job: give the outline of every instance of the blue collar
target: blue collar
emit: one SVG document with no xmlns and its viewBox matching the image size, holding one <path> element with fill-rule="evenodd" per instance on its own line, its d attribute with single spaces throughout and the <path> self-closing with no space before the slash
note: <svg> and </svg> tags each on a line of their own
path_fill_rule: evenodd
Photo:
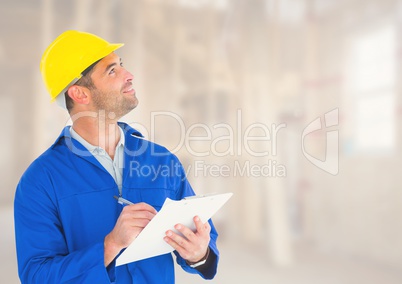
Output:
<svg viewBox="0 0 402 284">
<path fill-rule="evenodd" d="M 52 148 L 61 143 L 64 139 L 65 143 L 71 144 L 70 143 L 72 142 L 69 141 L 73 141 L 74 146 L 77 147 L 78 150 L 82 150 L 86 149 L 84 146 L 79 143 L 74 143 L 77 141 L 74 139 L 72 139 L 70 131 L 70 126 L 66 126 L 61 132 L 57 139 L 56 140 L 51 147 Z M 121 128 L 125 135 L 125 139 L 129 135 L 135 136 L 138 137 L 143 138 L 143 135 L 138 131 L 130 126 L 126 123 L 122 122 L 118 122 L 118 124 Z"/>
</svg>

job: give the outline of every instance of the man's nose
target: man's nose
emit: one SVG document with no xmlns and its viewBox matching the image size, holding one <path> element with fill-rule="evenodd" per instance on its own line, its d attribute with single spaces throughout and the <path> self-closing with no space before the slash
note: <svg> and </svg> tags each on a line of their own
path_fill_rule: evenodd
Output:
<svg viewBox="0 0 402 284">
<path fill-rule="evenodd" d="M 128 70 L 124 69 L 125 73 L 125 81 L 132 81 L 134 78 L 133 74 L 131 74 Z"/>
</svg>

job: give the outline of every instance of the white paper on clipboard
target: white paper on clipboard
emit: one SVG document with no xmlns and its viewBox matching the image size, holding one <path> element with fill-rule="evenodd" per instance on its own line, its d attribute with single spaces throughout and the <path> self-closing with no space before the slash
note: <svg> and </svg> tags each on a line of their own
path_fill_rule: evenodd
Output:
<svg viewBox="0 0 402 284">
<path fill-rule="evenodd" d="M 191 197 L 177 201 L 167 198 L 159 212 L 154 217 L 151 221 L 135 239 L 116 260 L 116 266 L 172 252 L 174 249 L 163 240 L 168 229 L 178 232 L 173 227 L 179 223 L 195 230 L 195 226 L 193 220 L 194 216 L 199 216 L 203 223 L 207 222 L 228 200 L 234 193 L 224 193 L 204 196 L 200 196 Z"/>
</svg>

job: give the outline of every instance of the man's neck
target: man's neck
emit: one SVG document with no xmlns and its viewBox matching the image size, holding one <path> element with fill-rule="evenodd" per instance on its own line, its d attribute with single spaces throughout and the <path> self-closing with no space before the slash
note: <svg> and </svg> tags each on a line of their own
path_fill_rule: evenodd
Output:
<svg viewBox="0 0 402 284">
<path fill-rule="evenodd" d="M 96 117 L 82 117 L 72 122 L 74 131 L 78 133 L 82 138 L 92 145 L 100 147 L 104 149 L 109 155 L 113 159 L 115 152 L 116 147 L 120 139 L 121 132 L 116 120 L 107 119 L 103 116 L 100 115 Z"/>
</svg>

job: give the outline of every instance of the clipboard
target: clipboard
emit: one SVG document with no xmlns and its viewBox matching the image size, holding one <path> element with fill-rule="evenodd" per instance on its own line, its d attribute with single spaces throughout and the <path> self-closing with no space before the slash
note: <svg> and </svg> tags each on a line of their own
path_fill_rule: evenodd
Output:
<svg viewBox="0 0 402 284">
<path fill-rule="evenodd" d="M 207 222 L 229 199 L 234 193 L 225 193 L 223 194 L 217 194 L 202 196 L 195 196 L 176 201 L 167 198 L 159 212 L 154 217 L 151 221 L 142 231 L 137 237 L 121 254 L 116 260 L 116 266 L 123 265 L 132 262 L 172 252 L 175 249 L 168 244 L 163 240 L 166 230 L 171 230 L 178 233 L 174 226 L 179 223 L 184 225 L 195 231 L 195 225 L 193 221 L 194 216 L 198 215 L 203 223 Z"/>
</svg>

